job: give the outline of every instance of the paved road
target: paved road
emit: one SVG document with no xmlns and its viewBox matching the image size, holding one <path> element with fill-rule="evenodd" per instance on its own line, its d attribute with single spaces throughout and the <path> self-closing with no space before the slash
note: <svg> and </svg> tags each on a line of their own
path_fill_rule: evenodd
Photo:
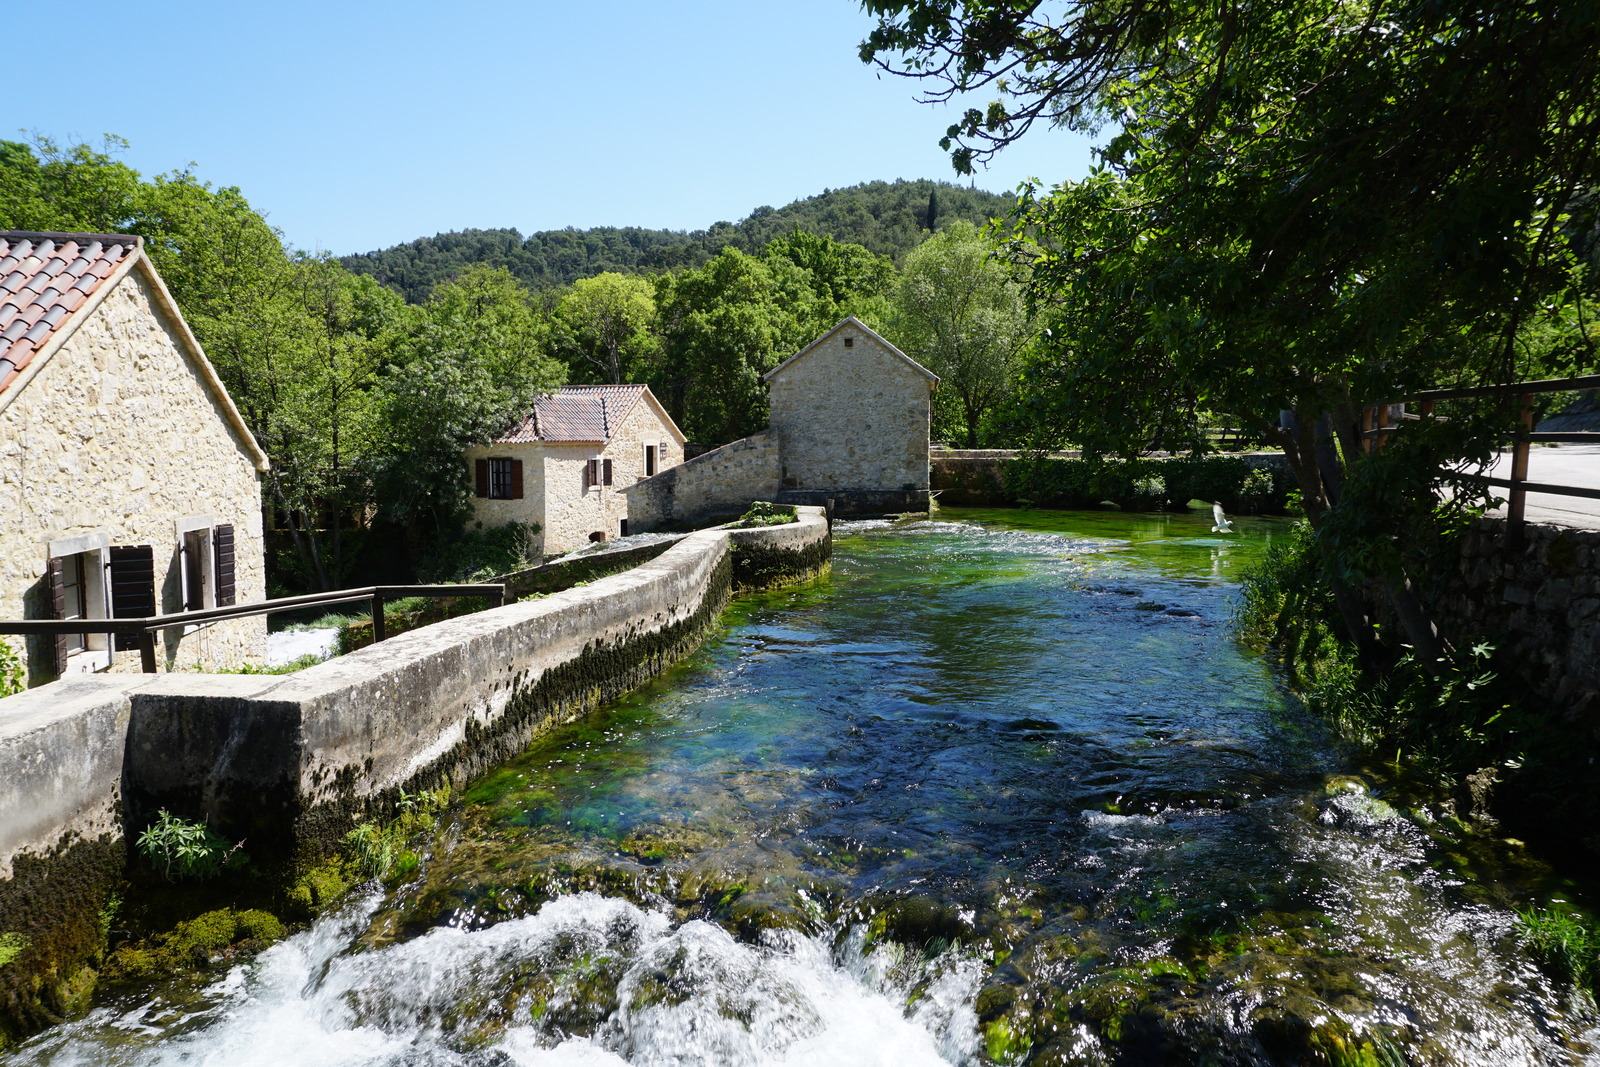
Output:
<svg viewBox="0 0 1600 1067">
<path fill-rule="evenodd" d="M 1600 445 L 1581 445 L 1535 446 L 1530 453 L 1528 481 L 1600 488 Z M 1528 521 L 1600 530 L 1600 500 L 1531 493 L 1527 497 L 1526 517 Z M 1490 473 L 1498 477 L 1510 477 L 1511 455 L 1506 452 L 1501 454 Z M 1502 487 L 1495 487 L 1494 492 L 1503 500 L 1509 491 Z M 1505 515 L 1503 506 L 1490 514 Z"/>
</svg>

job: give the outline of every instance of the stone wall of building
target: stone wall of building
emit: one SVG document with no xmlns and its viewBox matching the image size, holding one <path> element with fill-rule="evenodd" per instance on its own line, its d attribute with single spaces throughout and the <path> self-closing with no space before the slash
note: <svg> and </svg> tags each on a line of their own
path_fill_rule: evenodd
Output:
<svg viewBox="0 0 1600 1067">
<path fill-rule="evenodd" d="M 46 568 L 52 542 L 154 547 L 158 609 L 165 614 L 183 609 L 179 523 L 234 526 L 237 603 L 264 598 L 264 561 L 259 483 L 251 455 L 183 347 L 141 270 L 130 271 L 29 381 L 15 383 L 0 416 L 0 618 L 49 618 L 53 614 Z M 167 667 L 211 669 L 264 659 L 266 619 L 251 618 L 210 623 L 183 633 L 170 629 L 157 650 Z M 31 685 L 54 677 L 53 638 L 0 638 L 26 650 Z M 69 659 L 69 673 L 105 668 L 105 638 L 93 636 L 90 649 Z M 111 652 L 111 671 L 139 671 L 137 652 Z M 91 584 L 91 617 L 104 599 L 97 574 Z"/>
<path fill-rule="evenodd" d="M 1537 524 L 1527 524 L 1522 545 L 1511 544 L 1504 519 L 1477 519 L 1466 536 L 1458 577 L 1445 588 L 1431 590 L 1444 630 L 1457 643 L 1489 639 L 1511 654 L 1521 678 L 1542 698 L 1562 709 L 1569 719 L 1600 737 L 1600 532 Z"/>
<path fill-rule="evenodd" d="M 932 381 L 914 365 L 876 340 L 868 331 L 847 326 L 830 332 L 770 378 L 771 426 L 781 440 L 783 459 L 782 488 L 800 490 L 927 490 Z"/>
<path fill-rule="evenodd" d="M 628 502 L 622 491 L 645 478 L 646 444 L 657 447 L 657 472 L 682 464 L 684 447 L 663 412 L 647 395 L 634 405 L 603 447 L 600 442 L 551 442 L 499 443 L 469 448 L 466 453 L 467 476 L 472 479 L 477 458 L 504 457 L 523 461 L 523 499 L 474 498 L 474 516 L 487 527 L 515 521 L 540 525 L 530 550 L 535 554 L 556 555 L 584 547 L 595 533 L 608 540 L 620 535 L 629 516 Z M 592 457 L 612 460 L 612 485 L 588 485 L 585 466 Z"/>
<path fill-rule="evenodd" d="M 670 524 L 692 524 L 715 516 L 741 514 L 753 500 L 775 500 L 780 490 L 781 460 L 778 435 L 769 429 L 720 447 L 625 488 L 630 531 L 643 531 Z"/>
<path fill-rule="evenodd" d="M 500 443 L 469 448 L 465 454 L 465 476 L 471 485 L 476 479 L 476 463 L 477 459 L 506 458 L 522 461 L 523 494 L 520 499 L 497 499 L 475 496 L 472 502 L 474 521 L 486 528 L 501 527 L 513 521 L 540 528 L 530 537 L 528 551 L 533 557 L 544 553 L 543 540 L 545 485 L 544 445 L 540 442 L 524 443 Z"/>
</svg>

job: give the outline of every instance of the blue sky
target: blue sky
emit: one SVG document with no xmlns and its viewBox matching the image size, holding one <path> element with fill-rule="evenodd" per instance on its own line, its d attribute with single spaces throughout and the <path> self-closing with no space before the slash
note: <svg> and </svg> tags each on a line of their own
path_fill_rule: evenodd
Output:
<svg viewBox="0 0 1600 1067">
<path fill-rule="evenodd" d="M 503 0 L 227 3 L 186 0 L 80 0 L 71 4 L 19 3 L 5 15 L 9 40 L 58 42 L 65 59 L 34 66 L 35 78 L 12 87 L 0 116 L 0 138 L 34 130 L 60 141 L 90 140 L 112 132 L 132 142 L 124 160 L 149 176 L 194 162 L 201 179 L 239 187 L 297 247 L 349 254 L 447 230 L 508 225 L 526 232 L 567 226 L 622 225 L 695 229 L 832 188 L 874 179 L 955 177 L 937 144 L 950 112 L 916 102 L 917 84 L 861 65 L 856 48 L 872 23 L 852 0 L 573 4 Z M 1084 175 L 1089 167 L 1088 141 L 1062 131 L 1036 130 L 974 179 L 979 187 L 1004 191 L 1030 175 L 1051 183 Z"/>
</svg>

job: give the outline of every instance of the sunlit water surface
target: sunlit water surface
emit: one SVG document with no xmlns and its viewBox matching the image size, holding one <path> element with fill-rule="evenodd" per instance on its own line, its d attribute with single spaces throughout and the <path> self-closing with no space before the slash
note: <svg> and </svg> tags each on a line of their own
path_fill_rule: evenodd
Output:
<svg viewBox="0 0 1600 1067">
<path fill-rule="evenodd" d="M 1593 1004 L 1543 976 L 1517 944 L 1508 894 L 1460 871 L 1461 829 L 1443 812 L 1381 796 L 1282 692 L 1271 665 L 1238 649 L 1228 630 L 1237 573 L 1284 525 L 1240 519 L 1235 536 L 1211 536 L 1208 517 L 1032 512 L 946 512 L 934 523 L 840 525 L 831 577 L 804 587 L 738 600 L 705 650 L 652 684 L 476 782 L 445 817 L 419 868 L 221 977 L 129 992 L 3 1058 L 13 1064 L 589 1065 L 1104 1064 L 1595 1064 Z"/>
</svg>

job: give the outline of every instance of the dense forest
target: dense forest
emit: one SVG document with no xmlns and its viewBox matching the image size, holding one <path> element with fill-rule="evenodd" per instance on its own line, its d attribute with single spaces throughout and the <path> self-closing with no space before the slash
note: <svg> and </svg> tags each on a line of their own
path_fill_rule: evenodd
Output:
<svg viewBox="0 0 1600 1067">
<path fill-rule="evenodd" d="M 702 266 L 727 246 L 748 253 L 758 252 L 775 238 L 797 229 L 865 247 L 872 253 L 898 259 L 947 222 L 963 219 L 979 226 L 1010 211 L 1012 197 L 944 182 L 899 180 L 868 182 L 798 200 L 781 208 L 759 206 L 738 223 L 718 222 L 706 229 L 689 232 L 631 227 L 604 227 L 540 231 L 525 238 L 515 229 L 462 230 L 420 239 L 386 249 L 342 257 L 346 269 L 368 275 L 401 293 L 411 304 L 424 302 L 435 285 L 475 265 L 503 267 L 531 290 L 560 286 L 601 273 L 653 273 Z"/>
</svg>

